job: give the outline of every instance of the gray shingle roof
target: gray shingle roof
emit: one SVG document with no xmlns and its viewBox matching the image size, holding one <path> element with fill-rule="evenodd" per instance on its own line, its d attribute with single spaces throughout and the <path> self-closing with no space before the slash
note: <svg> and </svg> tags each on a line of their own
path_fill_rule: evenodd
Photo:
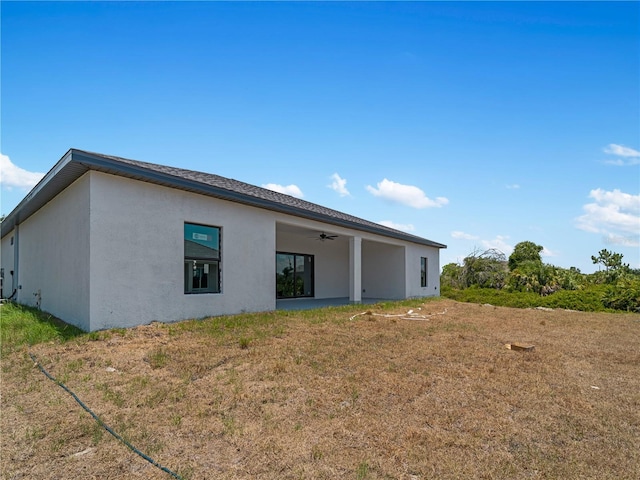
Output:
<svg viewBox="0 0 640 480">
<path fill-rule="evenodd" d="M 323 222 L 439 248 L 446 248 L 445 245 L 400 231 L 310 202 L 236 180 L 213 174 L 117 157 L 75 149 L 71 149 L 7 217 L 2 225 L 2 237 L 12 229 L 15 224 L 21 222 L 87 171 L 91 169 L 170 187 L 189 191 Z"/>
<path fill-rule="evenodd" d="M 219 259 L 219 250 L 211 248 L 196 242 L 190 240 L 184 239 L 184 254 L 185 258 L 210 259 Z"/>
</svg>

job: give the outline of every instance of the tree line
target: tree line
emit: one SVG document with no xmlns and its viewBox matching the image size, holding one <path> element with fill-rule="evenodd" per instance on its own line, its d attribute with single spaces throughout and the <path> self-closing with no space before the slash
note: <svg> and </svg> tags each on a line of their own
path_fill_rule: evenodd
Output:
<svg viewBox="0 0 640 480">
<path fill-rule="evenodd" d="M 447 291 L 474 288 L 499 290 L 506 292 L 530 292 L 543 296 L 549 296 L 561 291 L 569 291 L 584 292 L 592 298 L 596 293 L 605 308 L 630 311 L 640 311 L 640 269 L 633 269 L 627 264 L 623 263 L 623 255 L 603 249 L 591 258 L 592 262 L 602 267 L 596 272 L 591 274 L 583 274 L 578 268 L 572 267 L 567 269 L 544 263 L 541 257 L 543 247 L 530 241 L 524 241 L 517 244 L 509 257 L 497 250 L 474 251 L 464 258 L 462 264 L 450 263 L 443 267 L 441 277 L 441 286 L 445 295 Z"/>
</svg>

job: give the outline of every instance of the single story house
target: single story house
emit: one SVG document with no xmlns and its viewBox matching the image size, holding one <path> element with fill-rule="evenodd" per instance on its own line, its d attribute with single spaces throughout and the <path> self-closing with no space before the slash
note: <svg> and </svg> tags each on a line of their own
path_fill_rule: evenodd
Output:
<svg viewBox="0 0 640 480">
<path fill-rule="evenodd" d="M 38 307 L 86 331 L 229 314 L 274 310 L 282 300 L 345 298 L 357 303 L 367 298 L 398 299 L 439 295 L 439 251 L 444 245 L 280 193 L 217 175 L 70 149 L 1 223 L 1 271 L 4 278 L 4 294 L 20 303 Z"/>
</svg>

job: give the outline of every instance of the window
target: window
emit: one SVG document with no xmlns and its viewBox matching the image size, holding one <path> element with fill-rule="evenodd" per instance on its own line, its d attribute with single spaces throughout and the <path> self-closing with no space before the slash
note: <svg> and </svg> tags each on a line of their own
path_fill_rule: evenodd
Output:
<svg viewBox="0 0 640 480">
<path fill-rule="evenodd" d="M 425 257 L 421 257 L 421 287 L 426 287 L 428 286 L 427 279 L 428 263 L 428 259 Z"/>
<path fill-rule="evenodd" d="M 276 252 L 276 294 L 277 298 L 314 297 L 314 282 L 313 255 Z"/>
<path fill-rule="evenodd" d="M 184 223 L 184 294 L 207 293 L 220 293 L 221 289 L 220 246 L 220 228 L 194 224 Z"/>
</svg>

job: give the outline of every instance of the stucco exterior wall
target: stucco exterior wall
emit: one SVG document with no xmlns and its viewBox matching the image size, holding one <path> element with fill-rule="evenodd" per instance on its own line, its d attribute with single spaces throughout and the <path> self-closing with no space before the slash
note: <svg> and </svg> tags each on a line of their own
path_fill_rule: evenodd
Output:
<svg viewBox="0 0 640 480">
<path fill-rule="evenodd" d="M 405 290 L 405 247 L 401 245 L 393 245 L 370 241 L 362 241 L 362 298 L 403 299 Z"/>
<path fill-rule="evenodd" d="M 317 252 L 315 273 L 316 289 L 316 298 L 330 298 L 347 297 L 349 294 L 349 250 L 347 242 L 342 242 L 335 246 L 327 241 L 324 242 L 316 241 L 316 250 Z"/>
<path fill-rule="evenodd" d="M 417 297 L 436 296 L 440 295 L 439 252 L 437 248 L 430 247 L 413 244 L 408 244 L 406 251 L 406 297 Z M 427 257 L 427 287 L 421 287 L 421 257 Z"/>
<path fill-rule="evenodd" d="M 90 248 L 89 239 L 90 194 L 90 176 L 84 175 L 67 188 L 19 226 L 14 248 L 18 247 L 18 282 L 21 287 L 17 294 L 17 302 L 36 307 L 39 301 L 41 309 L 85 330 L 89 329 Z"/>
<path fill-rule="evenodd" d="M 262 311 L 275 309 L 275 221 L 268 211 L 178 190 L 97 172 L 91 172 L 92 215 L 91 220 L 91 330 L 131 326 L 156 321 L 169 322 L 184 319 L 235 313 L 242 311 Z M 222 292 L 217 294 L 184 294 L 184 222 L 221 227 Z"/>
<path fill-rule="evenodd" d="M 5 298 L 10 296 L 12 293 L 14 288 L 13 283 L 13 277 L 11 273 L 14 269 L 14 245 L 11 244 L 16 230 L 14 229 L 2 238 L 0 244 L 0 268 L 3 268 L 4 278 L 2 284 L 2 293 Z"/>
<path fill-rule="evenodd" d="M 354 288 L 362 291 L 362 298 L 401 298 L 439 295 L 439 250 L 434 248 L 249 206 L 92 170 L 77 180 L 2 239 L 0 256 L 5 273 L 5 296 L 12 292 L 10 270 L 15 269 L 19 285 L 17 300 L 28 305 L 35 305 L 85 330 L 127 327 L 158 321 L 166 322 L 220 315 L 276 309 L 275 251 L 315 255 L 315 298 L 350 297 L 350 269 L 361 265 L 361 274 L 355 277 Z M 221 293 L 184 294 L 184 222 L 221 228 Z M 420 257 L 428 257 L 428 286 L 420 287 Z M 350 246 L 355 240 L 361 247 L 361 260 L 351 258 Z M 339 235 L 335 240 L 317 241 L 317 232 Z"/>
</svg>

